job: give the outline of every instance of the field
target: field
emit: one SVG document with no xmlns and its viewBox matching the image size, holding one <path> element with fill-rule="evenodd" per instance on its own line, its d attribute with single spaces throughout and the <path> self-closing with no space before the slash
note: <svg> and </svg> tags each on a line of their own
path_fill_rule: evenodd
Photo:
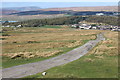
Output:
<svg viewBox="0 0 120 80">
<path fill-rule="evenodd" d="M 104 31 L 105 32 L 104 35 L 106 38 L 107 39 L 101 42 L 95 47 L 86 55 L 79 59 L 70 63 L 56 67 L 50 69 L 46 71 L 44 71 L 48 73 L 44 76 L 41 75 L 41 73 L 36 74 L 36 75 L 29 76 L 26 78 L 118 78 L 118 32 Z M 87 31 L 85 32 L 84 30 L 85 34 Z"/>
<path fill-rule="evenodd" d="M 2 44 L 3 42 L 2 49 L 2 54 L 3 58 L 2 60 L 3 64 L 2 67 L 4 68 L 13 66 L 27 63 L 34 62 L 50 58 L 51 57 L 53 57 L 63 53 L 65 53 L 81 45 L 82 45 L 88 41 L 94 39 L 96 39 L 96 34 L 100 33 L 100 31 L 94 30 L 80 30 L 68 28 L 65 26 L 44 26 L 42 27 L 33 27 L 29 28 L 25 27 L 21 28 L 3 28 L 3 33 L 1 38 Z"/>
<path fill-rule="evenodd" d="M 13 15 L 6 15 L 8 16 L 5 15 L 1 16 L 3 21 L 22 21 L 36 19 L 46 19 L 51 18 L 64 17 L 66 15 L 62 14 L 58 14 L 54 15 L 55 14 L 51 15 L 48 15 L 40 14 L 38 15 L 25 15 L 21 16 Z"/>
<path fill-rule="evenodd" d="M 95 7 L 70 7 L 58 8 L 54 8 L 42 9 L 40 10 L 49 11 L 62 11 L 67 10 L 80 11 L 116 11 L 114 12 L 118 11 L 118 7 L 116 6 L 97 6 Z"/>
</svg>

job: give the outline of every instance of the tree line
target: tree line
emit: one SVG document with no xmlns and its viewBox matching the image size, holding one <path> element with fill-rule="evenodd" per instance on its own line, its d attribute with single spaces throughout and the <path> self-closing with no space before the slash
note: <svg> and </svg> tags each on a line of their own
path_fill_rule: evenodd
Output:
<svg viewBox="0 0 120 80">
<path fill-rule="evenodd" d="M 9 22 L 5 23 L 2 24 L 4 25 L 9 25 L 13 26 L 22 25 L 24 27 L 39 27 L 45 25 L 67 25 L 74 24 L 78 24 L 78 22 L 83 21 L 91 22 L 98 23 L 105 23 L 111 25 L 118 25 L 118 17 L 112 16 L 88 16 L 84 17 L 80 16 L 70 16 L 66 17 L 55 18 L 49 19 L 35 19 L 26 21 L 18 22 L 7 23 Z"/>
<path fill-rule="evenodd" d="M 116 16 L 91 16 L 85 20 L 88 22 L 99 23 L 103 23 L 116 26 L 118 25 L 118 17 Z"/>
</svg>

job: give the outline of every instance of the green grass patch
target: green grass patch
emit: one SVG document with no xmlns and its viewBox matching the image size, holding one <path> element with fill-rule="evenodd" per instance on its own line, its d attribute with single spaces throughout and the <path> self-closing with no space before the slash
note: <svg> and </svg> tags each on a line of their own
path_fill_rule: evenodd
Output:
<svg viewBox="0 0 120 80">
<path fill-rule="evenodd" d="M 111 47 L 114 46 L 110 44 L 108 45 L 107 46 L 107 47 Z"/>
<path fill-rule="evenodd" d="M 46 71 L 47 73 L 47 75 L 43 76 L 42 77 L 41 73 L 38 73 L 38 74 L 26 77 L 27 78 L 117 78 L 118 76 L 118 68 L 119 67 L 115 66 L 117 62 L 116 63 L 117 56 L 110 57 L 108 56 L 104 57 L 104 59 L 101 59 L 97 58 L 93 55 L 86 55 L 79 59 L 70 63 L 62 65 L 62 66 L 55 67 L 50 69 Z"/>
<path fill-rule="evenodd" d="M 0 38 L 0 40 L 5 40 L 7 38 Z"/>
<path fill-rule="evenodd" d="M 2 36 L 11 36 L 7 33 L 2 33 Z"/>
<path fill-rule="evenodd" d="M 66 14 L 63 16 L 71 16 L 73 15 Z"/>
<path fill-rule="evenodd" d="M 51 25 L 53 26 L 49 25 L 45 25 L 45 26 L 40 27 L 43 28 L 63 28 L 60 26 L 55 26 Z"/>
<path fill-rule="evenodd" d="M 26 59 L 28 58 L 24 59 L 26 58 L 20 59 L 11 59 L 7 57 L 2 57 L 2 61 L 3 59 L 2 63 L 2 67 L 5 68 L 6 68 L 19 65 L 24 64 L 35 62 L 40 61 L 45 59 L 47 58 L 34 58 Z"/>
<path fill-rule="evenodd" d="M 83 43 L 86 43 L 91 40 L 83 40 Z"/>
</svg>

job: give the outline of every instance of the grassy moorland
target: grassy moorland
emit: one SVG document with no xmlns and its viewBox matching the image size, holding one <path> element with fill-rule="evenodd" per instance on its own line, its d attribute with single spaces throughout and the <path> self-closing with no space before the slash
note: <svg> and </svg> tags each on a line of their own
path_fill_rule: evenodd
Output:
<svg viewBox="0 0 120 80">
<path fill-rule="evenodd" d="M 46 15 L 42 14 L 44 15 L 40 14 L 42 15 L 38 14 L 40 15 L 25 15 L 21 16 L 13 15 L 6 15 L 8 16 L 3 15 L 2 18 L 3 21 L 23 21 L 35 19 L 46 19 L 51 18 L 64 17 L 64 14 L 60 14 L 52 15 Z"/>
<path fill-rule="evenodd" d="M 26 78 L 118 78 L 118 32 L 105 31 L 104 37 L 105 35 L 106 39 L 107 40 L 102 41 L 87 54 L 79 59 L 70 63 L 66 64 L 56 67 L 50 69 L 45 71 L 46 72 L 48 73 L 44 76 L 41 75 L 41 73 L 36 74 L 36 75 L 29 76 Z M 85 33 L 88 31 L 84 31 Z"/>
<path fill-rule="evenodd" d="M 32 27 L 14 28 L 3 28 L 3 33 L 1 38 L 2 44 L 3 42 L 2 49 L 2 67 L 5 68 L 22 64 L 30 63 L 35 62 L 46 59 L 56 56 L 60 54 L 65 53 L 81 45 L 82 45 L 88 41 L 96 38 L 96 34 L 97 34 L 101 31 L 95 30 L 80 30 L 67 28 L 63 28 L 66 26 L 45 26 L 41 27 Z"/>
</svg>

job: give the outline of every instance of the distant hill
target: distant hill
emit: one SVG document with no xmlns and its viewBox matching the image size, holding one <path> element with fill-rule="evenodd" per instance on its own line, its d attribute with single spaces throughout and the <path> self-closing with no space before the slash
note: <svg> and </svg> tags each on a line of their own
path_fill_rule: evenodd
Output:
<svg viewBox="0 0 120 80">
<path fill-rule="evenodd" d="M 10 13 L 15 13 L 23 11 L 32 11 L 41 9 L 42 8 L 31 6 L 27 6 L 29 7 L 14 7 L 4 8 L 0 9 L 1 10 L 0 13 L 2 13 L 3 15 L 12 14 Z"/>
<path fill-rule="evenodd" d="M 25 11 L 16 13 L 12 13 L 9 15 L 32 15 L 45 14 L 45 15 L 52 14 L 64 14 L 66 12 L 60 11 L 47 11 L 37 10 L 35 11 Z"/>
<path fill-rule="evenodd" d="M 40 7 L 30 6 L 26 7 L 15 7 L 3 8 L 3 10 L 11 10 L 22 11 L 26 11 L 37 10 L 42 9 Z"/>
<path fill-rule="evenodd" d="M 27 11 L 14 13 L 8 14 L 11 15 L 15 15 L 19 16 L 28 15 L 39 15 L 43 14 L 44 15 L 48 15 L 61 14 L 74 15 L 95 15 L 99 13 L 102 13 L 106 15 L 114 15 L 115 13 L 115 12 L 101 11 L 68 11 L 70 10 L 66 11 L 46 11 L 39 10 L 35 11 Z"/>
<path fill-rule="evenodd" d="M 51 8 L 45 9 L 41 9 L 39 10 L 50 11 L 60 11 L 67 10 L 80 11 L 118 11 L 118 6 L 97 6 L 95 7 L 73 7 L 59 8 Z"/>
<path fill-rule="evenodd" d="M 0 14 L 5 15 L 11 14 L 12 13 L 16 13 L 20 11 L 12 10 L 6 10 L 2 9 L 4 10 L 0 10 Z"/>
<path fill-rule="evenodd" d="M 96 15 L 96 13 L 103 13 L 107 15 L 113 15 L 114 13 L 112 12 L 118 12 L 118 7 L 116 6 L 98 6 L 96 7 L 74 7 L 60 8 L 53 8 L 41 9 L 38 7 L 21 7 L 17 8 L 19 7 L 15 8 L 11 8 L 3 9 L 2 12 L 4 16 L 4 14 L 7 15 L 5 14 L 12 15 L 19 15 L 17 16 L 22 15 L 36 15 L 43 14 L 48 15 L 57 14 L 61 14 L 76 15 Z"/>
</svg>

